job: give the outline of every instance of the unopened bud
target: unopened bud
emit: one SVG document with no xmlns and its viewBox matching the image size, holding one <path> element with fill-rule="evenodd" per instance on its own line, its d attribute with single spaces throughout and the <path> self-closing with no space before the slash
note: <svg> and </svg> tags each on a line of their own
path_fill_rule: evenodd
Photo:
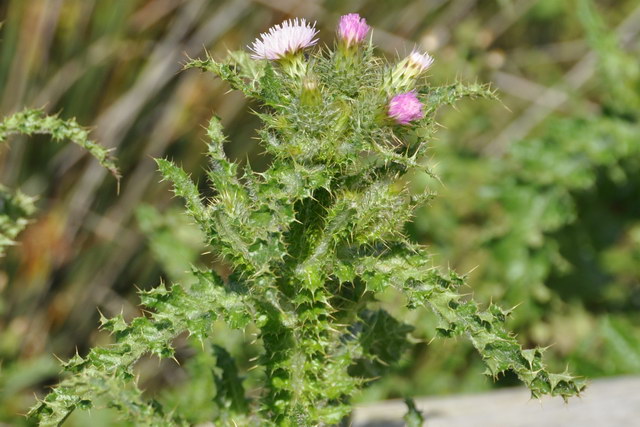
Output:
<svg viewBox="0 0 640 427">
<path fill-rule="evenodd" d="M 302 84 L 301 103 L 307 106 L 312 106 L 319 105 L 321 101 L 321 93 L 318 80 L 314 75 L 308 75 L 303 78 Z"/>
<path fill-rule="evenodd" d="M 415 80 L 430 68 L 434 61 L 433 57 L 426 53 L 421 53 L 415 50 L 395 66 L 391 72 L 390 76 L 386 80 L 384 85 L 386 89 L 393 91 L 409 89 L 415 87 Z"/>
<path fill-rule="evenodd" d="M 361 43 L 366 35 L 370 28 L 365 19 L 360 17 L 360 15 L 356 13 L 353 13 L 341 16 L 338 28 L 338 34 L 341 40 L 345 43 L 347 47 Z"/>
</svg>

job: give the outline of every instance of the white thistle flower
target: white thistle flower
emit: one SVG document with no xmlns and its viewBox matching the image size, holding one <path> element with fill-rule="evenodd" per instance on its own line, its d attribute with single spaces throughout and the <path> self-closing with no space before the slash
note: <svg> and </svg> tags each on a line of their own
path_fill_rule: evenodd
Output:
<svg viewBox="0 0 640 427">
<path fill-rule="evenodd" d="M 408 57 L 408 64 L 415 67 L 421 72 L 425 71 L 433 64 L 434 60 L 432 56 L 427 53 L 423 54 L 414 49 Z"/>
<path fill-rule="evenodd" d="M 283 23 L 270 28 L 268 32 L 262 34 L 249 48 L 253 52 L 252 59 L 261 59 L 276 60 L 281 59 L 290 54 L 293 54 L 305 48 L 315 45 L 319 41 L 315 36 L 319 33 L 315 28 L 315 23 L 309 23 L 304 19 L 297 19 L 284 21 Z"/>
</svg>

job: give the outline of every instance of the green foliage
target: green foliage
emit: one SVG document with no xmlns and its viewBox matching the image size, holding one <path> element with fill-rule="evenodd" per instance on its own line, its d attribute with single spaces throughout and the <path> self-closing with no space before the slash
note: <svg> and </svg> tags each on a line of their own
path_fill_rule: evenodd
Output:
<svg viewBox="0 0 640 427">
<path fill-rule="evenodd" d="M 88 131 L 79 126 L 74 119 L 66 121 L 55 116 L 46 116 L 42 110 L 27 110 L 5 117 L 0 123 L 0 143 L 5 142 L 9 136 L 17 134 L 30 136 L 36 134 L 49 134 L 55 142 L 69 140 L 85 149 L 115 176 L 119 178 L 119 172 L 107 149 L 88 138 Z M 4 256 L 4 247 L 13 244 L 13 240 L 26 226 L 29 218 L 35 211 L 35 198 L 27 196 L 19 191 L 13 193 L 0 184 L 0 257 Z"/>
<path fill-rule="evenodd" d="M 438 172 L 444 184 L 439 202 L 417 212 L 416 224 L 424 224 L 422 230 L 413 225 L 414 235 L 459 269 L 474 269 L 471 282 L 476 298 L 483 300 L 499 300 L 505 304 L 518 306 L 517 314 L 509 322 L 523 342 L 552 347 L 547 353 L 553 365 L 562 367 L 568 358 L 577 374 L 590 376 L 640 373 L 634 361 L 639 353 L 637 286 L 639 256 L 637 235 L 639 210 L 640 122 L 637 105 L 640 101 L 640 66 L 635 55 L 624 50 L 618 37 L 604 27 L 601 17 L 587 1 L 580 1 L 579 16 L 595 54 L 597 75 L 584 96 L 574 96 L 596 103 L 601 110 L 588 113 L 577 111 L 570 115 L 549 117 L 537 133 L 524 140 L 512 142 L 503 158 L 492 158 L 476 153 L 467 146 L 440 144 L 433 154 L 439 161 Z M 433 370 L 429 377 L 435 382 L 439 374 Z M 461 364 L 471 363 L 470 357 L 461 357 Z M 618 342 L 625 351 L 614 351 Z"/>
<path fill-rule="evenodd" d="M 510 370 L 514 372 L 530 389 L 534 397 L 549 394 L 562 396 L 566 398 L 579 393 L 583 386 L 582 381 L 575 381 L 573 377 L 566 372 L 562 374 L 551 374 L 547 372 L 542 361 L 543 349 L 523 350 L 514 337 L 505 330 L 504 323 L 510 313 L 492 304 L 485 310 L 480 309 L 476 303 L 471 300 L 465 300 L 458 290 L 464 283 L 464 279 L 453 272 L 442 274 L 432 267 L 427 254 L 418 248 L 400 247 L 372 257 L 360 257 L 360 273 L 370 277 L 373 282 L 387 283 L 404 290 L 410 307 L 427 306 L 436 314 L 440 322 L 437 328 L 438 334 L 444 337 L 450 337 L 462 334 L 467 335 L 487 365 L 486 373 L 495 377 Z M 358 260 L 351 258 L 348 262 L 357 265 Z"/>
<path fill-rule="evenodd" d="M 19 191 L 13 192 L 0 184 L 0 257 L 4 256 L 6 246 L 12 245 L 17 235 L 25 228 L 28 223 L 28 218 L 32 215 L 35 210 L 34 203 L 35 199 L 24 194 Z"/>
<path fill-rule="evenodd" d="M 136 218 L 140 228 L 147 238 L 151 251 L 159 261 L 167 275 L 173 281 L 178 282 L 190 275 L 189 266 L 195 263 L 202 249 L 203 236 L 197 226 L 193 225 L 190 218 L 181 209 L 173 208 L 161 213 L 151 205 L 144 204 L 136 207 Z"/>
<path fill-rule="evenodd" d="M 420 427 L 424 425 L 424 417 L 422 413 L 416 408 L 415 403 L 413 399 L 407 398 L 405 400 L 408 410 L 403 418 L 405 421 L 407 427 Z"/>
<path fill-rule="evenodd" d="M 196 338 L 201 340 L 208 336 L 212 322 L 220 316 L 231 325 L 241 328 L 251 320 L 242 296 L 226 292 L 220 278 L 209 272 L 193 271 L 199 281 L 187 289 L 175 285 L 168 289 L 164 284 L 141 294 L 141 302 L 153 312 L 147 317 L 140 317 L 127 324 L 121 316 L 108 319 L 101 317 L 101 326 L 115 336 L 116 343 L 106 348 L 95 348 L 85 358 L 77 355 L 64 364 L 65 369 L 74 374 L 64 381 L 32 410 L 31 415 L 38 418 L 41 425 L 58 425 L 75 409 L 90 409 L 97 401 L 123 412 L 138 425 L 167 425 L 182 424 L 181 420 L 169 413 L 164 413 L 156 403 L 148 404 L 142 399 L 141 392 L 136 386 L 133 365 L 143 354 L 150 353 L 159 357 L 173 357 L 171 342 L 177 335 L 187 331 Z"/>
<path fill-rule="evenodd" d="M 37 134 L 45 134 L 50 135 L 53 140 L 57 142 L 68 140 L 78 145 L 86 150 L 104 167 L 111 172 L 114 176 L 119 177 L 119 172 L 115 163 L 108 150 L 93 141 L 89 137 L 89 132 L 85 129 L 79 126 L 74 119 L 64 120 L 56 116 L 48 116 L 42 110 L 34 109 L 27 109 L 21 112 L 16 113 L 5 118 L 0 123 L 0 143 L 5 141 L 11 135 L 18 134 L 30 136 Z"/>
<path fill-rule="evenodd" d="M 216 359 L 217 366 L 220 372 L 215 377 L 216 392 L 215 400 L 219 407 L 227 409 L 232 416 L 241 416 L 247 413 L 248 409 L 244 387 L 236 365 L 235 361 L 227 351 L 222 346 L 214 345 L 213 348 Z"/>
<path fill-rule="evenodd" d="M 411 328 L 377 306 L 375 295 L 392 288 L 402 292 L 409 308 L 428 307 L 439 317 L 438 331 L 443 336 L 467 335 L 485 362 L 490 377 L 512 370 L 536 395 L 551 394 L 566 398 L 579 394 L 585 385 L 567 373 L 551 374 L 544 368 L 541 349 L 524 350 L 503 325 L 509 313 L 492 304 L 484 310 L 459 291 L 465 279 L 453 272 L 441 273 L 433 265 L 425 248 L 410 243 L 403 230 L 413 211 L 432 196 L 428 191 L 416 195 L 409 191 L 409 177 L 415 173 L 432 174 L 425 158 L 436 124 L 435 115 L 439 107 L 451 104 L 463 97 L 494 97 L 489 87 L 459 83 L 434 89 L 421 80 L 413 81 L 402 92 L 416 88 L 427 108 L 424 117 L 408 126 L 398 126 L 385 116 L 389 95 L 401 90 L 385 79 L 394 67 L 374 55 L 372 46 L 365 46 L 346 59 L 341 51 L 314 54 L 293 70 L 285 64 L 255 63 L 244 53 L 235 53 L 223 64 L 208 58 L 187 65 L 212 72 L 260 103 L 258 114 L 264 125 L 258 132 L 263 147 L 273 160 L 264 172 L 253 172 L 248 165 L 243 172 L 224 155 L 224 134 L 215 116 L 208 125 L 208 176 L 214 195 L 207 199 L 185 171 L 170 160 L 156 160 L 163 178 L 172 183 L 175 194 L 185 200 L 186 211 L 200 227 L 208 244 L 227 262 L 232 272 L 226 281 L 209 271 L 193 270 L 196 282 L 189 287 L 163 285 L 139 295 L 149 314 L 127 322 L 120 316 L 101 319 L 103 328 L 114 334 L 115 344 L 91 350 L 86 357 L 76 356 L 64 365 L 70 374 L 29 413 L 44 426 L 62 422 L 73 410 L 90 408 L 102 403 L 115 408 L 136 425 L 171 425 L 185 422 L 181 415 L 165 411 L 155 402 L 145 403 L 135 381 L 134 363 L 147 353 L 166 359 L 174 356 L 173 340 L 183 332 L 204 343 L 211 334 L 213 322 L 219 318 L 234 328 L 256 327 L 262 351 L 256 363 L 262 369 L 261 388 L 249 402 L 233 360 L 225 350 L 214 346 L 217 366 L 224 371 L 214 376 L 220 423 L 297 426 L 339 423 L 351 410 L 351 397 L 402 356 Z M 414 410 L 411 419 L 420 419 Z"/>
</svg>

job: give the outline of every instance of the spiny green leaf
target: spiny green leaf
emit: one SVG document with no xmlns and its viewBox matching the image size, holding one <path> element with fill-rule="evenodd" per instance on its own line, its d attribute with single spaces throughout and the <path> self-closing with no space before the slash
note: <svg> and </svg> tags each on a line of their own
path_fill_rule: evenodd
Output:
<svg viewBox="0 0 640 427">
<path fill-rule="evenodd" d="M 88 131 L 78 125 L 75 119 L 63 120 L 56 116 L 47 116 L 42 110 L 36 109 L 27 109 L 23 111 L 4 118 L 0 123 L 0 143 L 4 142 L 8 136 L 15 134 L 21 134 L 29 136 L 36 134 L 49 134 L 55 142 L 60 142 L 64 140 L 68 140 L 86 149 L 91 155 L 97 159 L 99 163 L 113 174 L 117 178 L 121 177 L 116 165 L 108 150 L 90 139 Z"/>
<path fill-rule="evenodd" d="M 35 212 L 35 198 L 26 195 L 19 191 L 12 192 L 0 184 L 0 257 L 4 256 L 5 247 L 14 244 L 14 240 L 17 236 L 27 225 L 30 217 Z"/>
</svg>

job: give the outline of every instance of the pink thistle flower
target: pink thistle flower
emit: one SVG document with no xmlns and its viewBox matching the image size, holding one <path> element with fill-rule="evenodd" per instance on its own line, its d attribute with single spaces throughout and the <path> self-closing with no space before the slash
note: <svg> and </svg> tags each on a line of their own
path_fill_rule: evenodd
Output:
<svg viewBox="0 0 640 427">
<path fill-rule="evenodd" d="M 410 92 L 399 94 L 394 96 L 389 103 L 388 110 L 388 116 L 395 120 L 399 124 L 405 125 L 424 116 L 423 105 L 418 99 L 415 91 L 410 91 Z"/>
<path fill-rule="evenodd" d="M 360 17 L 360 15 L 356 13 L 353 13 L 341 16 L 338 27 L 338 35 L 346 44 L 348 46 L 362 42 L 370 28 L 365 19 Z"/>
<path fill-rule="evenodd" d="M 315 23 L 309 23 L 304 19 L 299 20 L 298 18 L 286 21 L 269 29 L 269 31 L 260 35 L 249 48 L 253 52 L 252 59 L 260 59 L 277 60 L 296 53 L 305 48 L 315 45 L 319 41 L 315 36 L 319 33 L 315 28 Z"/>
</svg>

